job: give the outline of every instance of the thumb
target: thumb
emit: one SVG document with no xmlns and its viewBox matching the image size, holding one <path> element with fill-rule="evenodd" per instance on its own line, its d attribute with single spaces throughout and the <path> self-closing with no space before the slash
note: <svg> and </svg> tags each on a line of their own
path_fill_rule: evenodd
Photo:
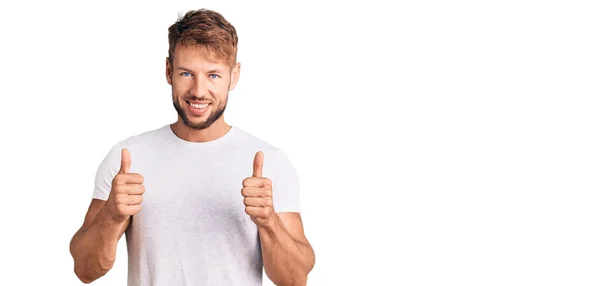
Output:
<svg viewBox="0 0 600 286">
<path fill-rule="evenodd" d="M 253 169 L 253 177 L 262 177 L 263 162 L 264 156 L 262 151 L 258 151 L 255 156 L 254 160 Z"/>
<path fill-rule="evenodd" d="M 120 174 L 128 173 L 130 168 L 131 162 L 131 157 L 129 152 L 128 149 L 124 148 L 123 150 L 122 148 L 121 161 L 121 167 L 119 171 Z"/>
</svg>

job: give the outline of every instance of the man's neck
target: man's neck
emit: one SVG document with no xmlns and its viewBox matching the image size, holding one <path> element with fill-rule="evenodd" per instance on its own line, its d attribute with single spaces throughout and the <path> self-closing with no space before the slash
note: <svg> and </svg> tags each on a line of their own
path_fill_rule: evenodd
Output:
<svg viewBox="0 0 600 286">
<path fill-rule="evenodd" d="M 207 128 L 202 130 L 198 130 L 190 128 L 184 124 L 179 117 L 178 121 L 170 125 L 171 128 L 175 135 L 183 140 L 191 142 L 207 142 L 215 140 L 220 138 L 226 134 L 232 127 L 226 123 L 222 118 L 213 123 L 212 125 Z"/>
</svg>

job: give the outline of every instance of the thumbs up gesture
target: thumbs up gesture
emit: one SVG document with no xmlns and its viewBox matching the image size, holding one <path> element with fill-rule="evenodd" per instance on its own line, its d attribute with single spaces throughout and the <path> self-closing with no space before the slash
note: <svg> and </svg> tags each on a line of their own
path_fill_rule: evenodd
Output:
<svg viewBox="0 0 600 286">
<path fill-rule="evenodd" d="M 242 196 L 244 197 L 245 212 L 249 215 L 252 221 L 258 226 L 265 226 L 270 224 L 275 217 L 275 211 L 273 207 L 272 192 L 272 182 L 270 179 L 262 177 L 264 154 L 260 151 L 255 154 L 253 172 L 252 176 L 243 180 Z"/>
<path fill-rule="evenodd" d="M 140 212 L 141 211 L 142 195 L 145 191 L 143 184 L 144 179 L 142 175 L 135 173 L 129 173 L 129 169 L 131 165 L 131 157 L 128 149 L 122 149 L 121 158 L 121 167 L 117 175 L 113 178 L 111 191 L 107 200 L 104 206 L 111 219 L 118 223 L 123 222 L 131 216 Z"/>
</svg>

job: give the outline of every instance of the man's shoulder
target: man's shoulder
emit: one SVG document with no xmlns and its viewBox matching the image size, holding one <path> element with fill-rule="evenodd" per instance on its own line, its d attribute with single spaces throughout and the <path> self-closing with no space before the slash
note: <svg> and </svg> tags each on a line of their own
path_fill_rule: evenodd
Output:
<svg viewBox="0 0 600 286">
<path fill-rule="evenodd" d="M 239 143 L 243 146 L 251 148 L 257 148 L 263 150 L 267 150 L 272 151 L 280 149 L 270 142 L 246 130 L 239 127 L 233 127 L 236 128 L 237 134 L 236 138 Z"/>
<path fill-rule="evenodd" d="M 264 139 L 250 132 L 237 128 L 236 145 L 246 152 L 252 154 L 251 158 L 252 160 L 257 151 L 261 151 L 264 153 L 265 163 L 265 168 L 272 164 L 281 167 L 291 165 L 291 159 L 283 148 Z"/>
<path fill-rule="evenodd" d="M 159 127 L 141 132 L 135 134 L 127 137 L 121 140 L 120 143 L 124 148 L 130 146 L 137 146 L 146 144 L 159 142 L 165 138 L 165 129 L 169 125 L 164 125 Z"/>
</svg>

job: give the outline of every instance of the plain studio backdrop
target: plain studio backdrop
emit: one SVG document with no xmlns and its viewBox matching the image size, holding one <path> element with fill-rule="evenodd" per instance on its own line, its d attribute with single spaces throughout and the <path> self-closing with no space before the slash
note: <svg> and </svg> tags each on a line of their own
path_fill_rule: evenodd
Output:
<svg viewBox="0 0 600 286">
<path fill-rule="evenodd" d="M 114 142 L 177 120 L 164 74 L 168 26 L 189 9 L 208 8 L 222 13 L 238 30 L 241 76 L 238 87 L 231 93 L 226 115 L 227 121 L 285 150 L 297 168 L 301 182 L 301 202 L 306 233 L 316 252 L 316 266 L 309 276 L 309 285 L 600 285 L 599 207 L 600 137 L 599 95 L 600 63 L 600 10 L 590 1 L 434 1 L 338 3 L 279 2 L 165 1 L 161 5 L 143 1 L 90 2 L 76 1 L 3 1 L 0 8 L 1 33 L 0 102 L 1 130 L 0 285 L 78 285 L 68 247 L 72 235 L 80 227 L 92 195 L 96 169 Z M 125 240 L 120 240 L 115 268 L 92 285 L 126 285 L 127 268 Z"/>
</svg>

